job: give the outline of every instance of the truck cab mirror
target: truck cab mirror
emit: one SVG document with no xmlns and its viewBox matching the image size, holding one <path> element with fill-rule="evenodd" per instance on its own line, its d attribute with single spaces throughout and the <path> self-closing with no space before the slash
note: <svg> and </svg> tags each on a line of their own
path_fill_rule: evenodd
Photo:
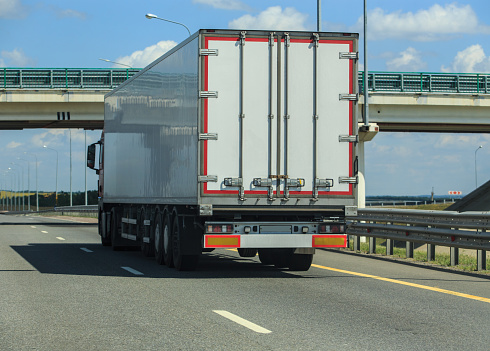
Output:
<svg viewBox="0 0 490 351">
<path fill-rule="evenodd" d="M 96 148 L 96 143 L 89 145 L 87 149 L 87 167 L 91 169 L 97 170 L 95 167 Z"/>
</svg>

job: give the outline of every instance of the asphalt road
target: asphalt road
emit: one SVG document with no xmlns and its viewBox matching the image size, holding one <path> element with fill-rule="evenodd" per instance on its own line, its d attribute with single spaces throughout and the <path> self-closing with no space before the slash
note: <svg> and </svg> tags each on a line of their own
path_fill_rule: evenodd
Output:
<svg viewBox="0 0 490 351">
<path fill-rule="evenodd" d="M 156 264 L 154 260 L 134 251 L 114 252 L 100 245 L 95 225 L 36 217 L 18 217 L 2 215 L 0 219 L 0 350 L 427 350 L 488 350 L 490 343 L 490 280 L 482 277 L 442 271 L 332 251 L 317 251 L 312 268 L 308 272 L 294 273 L 261 265 L 257 259 L 240 258 L 234 250 L 220 250 L 204 255 L 196 272 L 179 272 Z"/>
</svg>

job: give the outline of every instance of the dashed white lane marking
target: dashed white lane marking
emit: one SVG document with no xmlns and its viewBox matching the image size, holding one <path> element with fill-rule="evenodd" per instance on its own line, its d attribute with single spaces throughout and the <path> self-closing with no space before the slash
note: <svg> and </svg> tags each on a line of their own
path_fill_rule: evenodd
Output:
<svg viewBox="0 0 490 351">
<path fill-rule="evenodd" d="M 48 233 L 48 231 L 40 231 L 43 233 Z"/>
<path fill-rule="evenodd" d="M 81 249 L 81 250 L 88 253 L 92 253 L 93 251 L 89 249 L 83 247 L 79 249 Z"/>
<path fill-rule="evenodd" d="M 36 229 L 36 226 L 31 226 L 31 228 Z"/>
<path fill-rule="evenodd" d="M 63 241 L 67 240 L 61 237 L 56 237 L 56 239 Z"/>
<path fill-rule="evenodd" d="M 227 311 L 221 310 L 214 310 L 212 311 L 234 322 L 250 329 L 258 333 L 260 333 L 267 334 L 273 332 L 238 316 L 234 314 Z"/>
<path fill-rule="evenodd" d="M 144 275 L 143 273 L 136 270 L 130 267 L 120 267 L 123 269 L 135 275 Z"/>
</svg>

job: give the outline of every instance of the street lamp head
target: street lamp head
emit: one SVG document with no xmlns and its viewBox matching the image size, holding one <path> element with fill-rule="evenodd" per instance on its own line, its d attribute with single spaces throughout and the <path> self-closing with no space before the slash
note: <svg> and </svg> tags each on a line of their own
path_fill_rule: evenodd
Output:
<svg viewBox="0 0 490 351">
<path fill-rule="evenodd" d="M 484 146 L 480 145 L 479 148 L 482 148 Z"/>
<path fill-rule="evenodd" d="M 152 19 L 157 18 L 157 16 L 153 14 L 151 14 L 149 13 L 144 16 L 148 19 Z"/>
</svg>

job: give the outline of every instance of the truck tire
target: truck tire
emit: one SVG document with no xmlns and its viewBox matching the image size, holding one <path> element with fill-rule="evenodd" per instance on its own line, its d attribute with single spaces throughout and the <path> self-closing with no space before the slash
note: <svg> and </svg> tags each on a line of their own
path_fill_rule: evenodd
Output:
<svg viewBox="0 0 490 351">
<path fill-rule="evenodd" d="M 98 219 L 99 233 L 101 237 L 101 242 L 102 246 L 111 246 L 112 243 L 110 233 L 107 227 L 108 227 L 107 223 L 105 223 L 105 227 L 104 229 L 104 224 L 102 219 L 103 215 L 106 220 L 108 216 L 104 212 L 100 211 Z M 109 227 L 110 229 L 110 224 Z"/>
<path fill-rule="evenodd" d="M 157 211 L 155 216 L 154 235 L 154 239 L 155 257 L 158 264 L 161 265 L 165 264 L 164 257 L 164 246 L 163 241 L 164 243 L 163 232 L 163 216 L 161 212 Z"/>
<path fill-rule="evenodd" d="M 288 265 L 290 270 L 295 271 L 308 271 L 311 266 L 313 258 L 313 254 L 293 254 L 290 260 Z"/>
<path fill-rule="evenodd" d="M 119 211 L 115 208 L 113 208 L 111 212 L 111 243 L 113 251 L 120 251 L 122 248 L 121 241 L 122 239 L 120 233 L 120 228 L 121 228 L 119 224 L 121 221 L 121 216 Z"/>
<path fill-rule="evenodd" d="M 172 234 L 171 219 L 167 211 L 165 211 L 163 218 L 163 256 L 165 264 L 170 268 L 174 267 L 173 256 L 173 245 Z"/>
<path fill-rule="evenodd" d="M 179 224 L 179 219 L 176 213 L 175 214 L 172 223 L 172 235 L 173 261 L 175 268 L 179 271 L 194 271 L 197 267 L 199 255 L 184 255 L 181 251 L 181 247 L 184 243 L 182 242 L 183 234 L 182 229 Z"/>
<path fill-rule="evenodd" d="M 294 252 L 294 249 L 273 249 L 272 252 L 272 257 L 274 266 L 279 269 L 288 268 Z"/>
<path fill-rule="evenodd" d="M 153 257 L 155 254 L 154 245 L 151 241 L 151 237 L 149 227 L 144 225 L 144 221 L 148 219 L 147 212 L 144 207 L 140 211 L 138 221 L 138 236 L 141 241 L 141 251 L 145 257 Z M 145 238 L 150 238 L 150 242 L 148 243 L 143 240 Z"/>
<path fill-rule="evenodd" d="M 255 257 L 257 254 L 258 249 L 246 248 L 238 248 L 237 250 L 241 258 L 242 257 Z"/>
<path fill-rule="evenodd" d="M 258 252 L 259 259 L 262 264 L 267 265 L 273 265 L 274 263 L 271 251 L 268 249 L 259 249 Z"/>
</svg>

